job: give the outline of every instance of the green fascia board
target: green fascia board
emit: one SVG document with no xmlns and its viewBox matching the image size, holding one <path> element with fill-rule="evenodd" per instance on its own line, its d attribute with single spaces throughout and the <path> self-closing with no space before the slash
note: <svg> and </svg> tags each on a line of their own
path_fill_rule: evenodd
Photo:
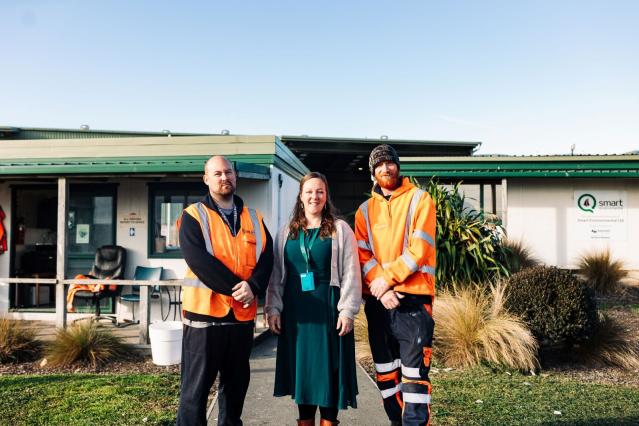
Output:
<svg viewBox="0 0 639 426">
<path fill-rule="evenodd" d="M 16 159 L 0 161 L 0 175 L 41 175 L 92 174 L 171 173 L 202 173 L 204 164 L 209 156 L 195 156 L 191 157 L 105 157 L 93 159 L 85 158 L 53 159 Z M 235 163 L 241 177 L 254 176 L 260 179 L 268 179 L 270 175 L 270 167 L 274 162 L 273 155 L 267 154 L 257 155 L 230 155 L 226 158 Z"/>
<path fill-rule="evenodd" d="M 472 161 L 456 162 L 452 161 L 440 162 L 402 162 L 402 172 L 408 175 L 415 176 L 465 177 L 597 177 L 639 177 L 639 159 L 620 161 L 558 161 L 548 162 L 532 161 L 528 162 L 524 161 L 508 162 L 486 161 L 487 162 Z"/>
</svg>

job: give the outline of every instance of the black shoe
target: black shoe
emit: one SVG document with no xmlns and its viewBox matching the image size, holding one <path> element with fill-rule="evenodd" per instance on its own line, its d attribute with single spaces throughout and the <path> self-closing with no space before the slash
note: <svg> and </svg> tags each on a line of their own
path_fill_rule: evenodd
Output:
<svg viewBox="0 0 639 426">
<path fill-rule="evenodd" d="M 391 421 L 390 424 L 392 426 L 400 426 L 402 425 L 401 421 Z"/>
</svg>

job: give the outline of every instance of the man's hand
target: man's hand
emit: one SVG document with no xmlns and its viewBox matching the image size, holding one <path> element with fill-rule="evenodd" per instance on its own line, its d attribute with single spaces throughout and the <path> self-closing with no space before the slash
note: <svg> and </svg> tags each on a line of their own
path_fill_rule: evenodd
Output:
<svg viewBox="0 0 639 426">
<path fill-rule="evenodd" d="M 404 295 L 397 293 L 392 290 L 388 290 L 380 299 L 382 305 L 387 309 L 393 309 L 398 308 L 400 304 L 399 300 L 403 298 Z"/>
<path fill-rule="evenodd" d="M 339 330 L 339 336 L 343 336 L 349 333 L 353 330 L 353 320 L 347 317 L 341 316 L 338 317 L 337 325 L 336 329 Z"/>
<path fill-rule="evenodd" d="M 277 314 L 273 315 L 268 315 L 268 324 L 269 328 L 274 334 L 278 334 L 278 336 L 281 332 L 281 316 Z"/>
<path fill-rule="evenodd" d="M 383 276 L 375 279 L 371 282 L 370 288 L 371 294 L 379 300 L 390 288 L 390 286 L 387 282 Z"/>
<path fill-rule="evenodd" d="M 254 298 L 254 295 L 247 281 L 241 281 L 232 288 L 233 291 L 232 296 L 237 302 L 243 303 L 243 307 L 246 308 L 251 304 Z"/>
</svg>

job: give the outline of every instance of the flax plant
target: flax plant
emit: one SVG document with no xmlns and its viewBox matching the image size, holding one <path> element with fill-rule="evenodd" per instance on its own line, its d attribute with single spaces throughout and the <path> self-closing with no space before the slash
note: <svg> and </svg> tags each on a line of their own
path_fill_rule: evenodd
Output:
<svg viewBox="0 0 639 426">
<path fill-rule="evenodd" d="M 461 183 L 456 184 L 451 188 L 442 186 L 433 178 L 425 186 L 414 180 L 413 182 L 429 193 L 434 201 L 436 212 L 436 234 L 437 256 L 436 279 L 439 287 L 445 287 L 451 283 L 489 282 L 501 277 L 509 275 L 508 260 L 508 253 L 501 243 L 505 232 L 499 220 L 491 220 L 482 213 L 466 206 L 464 197 L 459 188 Z"/>
</svg>

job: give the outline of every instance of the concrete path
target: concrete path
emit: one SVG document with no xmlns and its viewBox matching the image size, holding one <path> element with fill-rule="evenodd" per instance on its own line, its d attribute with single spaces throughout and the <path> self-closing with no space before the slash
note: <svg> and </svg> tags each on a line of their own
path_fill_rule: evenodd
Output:
<svg viewBox="0 0 639 426">
<path fill-rule="evenodd" d="M 275 336 L 269 336 L 257 346 L 253 350 L 251 358 L 251 380 L 242 415 L 244 425 L 296 425 L 297 413 L 297 408 L 293 400 L 289 397 L 282 397 L 276 398 L 272 396 L 274 383 L 277 339 Z M 361 368 L 359 368 L 357 377 L 359 393 L 357 398 L 358 408 L 341 411 L 339 415 L 340 426 L 380 426 L 389 424 L 381 402 L 381 397 L 376 387 Z M 215 406 L 208 425 L 217 425 L 217 406 Z M 319 424 L 319 411 L 317 417 L 317 424 Z"/>
</svg>

